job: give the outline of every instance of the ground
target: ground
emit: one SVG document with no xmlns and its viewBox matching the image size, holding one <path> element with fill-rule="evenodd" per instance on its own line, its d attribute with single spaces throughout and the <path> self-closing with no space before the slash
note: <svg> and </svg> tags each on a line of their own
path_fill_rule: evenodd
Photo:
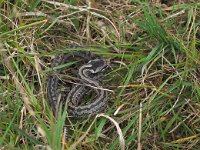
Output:
<svg viewBox="0 0 200 150">
<path fill-rule="evenodd" d="M 0 0 L 1 13 L 0 18 L 0 90 L 0 149 L 75 149 L 96 150 L 103 149 L 107 150 L 124 149 L 128 150 L 153 149 L 157 150 L 170 149 L 188 149 L 195 150 L 200 148 L 200 76 L 199 52 L 200 48 L 200 2 L 196 0 L 156 0 L 152 1 L 142 0 L 61 0 L 54 1 L 47 0 Z M 109 61 L 110 65 L 104 74 L 102 84 L 104 88 L 108 90 L 108 107 L 103 114 L 100 114 L 96 117 L 90 117 L 82 119 L 71 119 L 67 117 L 67 125 L 70 130 L 70 138 L 68 142 L 64 142 L 61 135 L 66 114 L 60 111 L 58 119 L 54 119 L 47 97 L 47 78 L 55 71 L 51 67 L 52 60 L 55 56 L 70 53 L 74 50 L 81 50 L 68 48 L 72 44 L 84 46 L 84 51 L 89 51 Z M 76 68 L 70 67 L 70 62 L 64 66 L 68 66 L 68 73 L 73 72 Z M 80 66 L 80 61 L 75 63 Z"/>
</svg>

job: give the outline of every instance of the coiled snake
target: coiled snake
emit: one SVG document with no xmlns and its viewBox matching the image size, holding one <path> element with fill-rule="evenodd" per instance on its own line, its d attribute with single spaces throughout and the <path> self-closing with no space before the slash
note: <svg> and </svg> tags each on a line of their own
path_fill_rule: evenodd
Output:
<svg viewBox="0 0 200 150">
<path fill-rule="evenodd" d="M 103 71 L 107 67 L 107 63 L 104 59 L 98 58 L 94 58 L 97 57 L 93 54 L 89 52 L 77 51 L 78 52 L 74 52 L 64 55 L 58 56 L 54 58 L 52 63 L 52 67 L 56 67 L 65 63 L 69 62 L 70 58 L 78 58 L 76 57 L 83 59 L 88 62 L 80 67 L 78 73 L 81 79 L 80 83 L 73 86 L 71 90 L 68 94 L 66 100 L 66 104 L 68 107 L 68 113 L 70 116 L 79 117 L 85 117 L 90 115 L 94 115 L 103 111 L 107 106 L 107 93 L 100 85 L 98 80 L 98 73 Z M 48 99 L 54 115 L 56 116 L 56 114 L 59 104 L 59 95 L 60 93 L 58 87 L 59 89 L 59 80 L 60 80 L 56 75 L 52 75 L 48 77 L 47 90 Z M 88 87 L 96 92 L 96 100 L 90 104 L 78 106 L 82 98 L 88 90 Z M 62 71 L 62 69 L 57 69 L 55 73 L 59 75 Z M 65 136 L 68 137 L 68 135 Z"/>
</svg>

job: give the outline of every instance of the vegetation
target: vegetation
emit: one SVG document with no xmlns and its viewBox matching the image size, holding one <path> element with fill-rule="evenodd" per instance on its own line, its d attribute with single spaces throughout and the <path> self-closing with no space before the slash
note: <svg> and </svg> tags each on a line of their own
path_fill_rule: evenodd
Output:
<svg viewBox="0 0 200 150">
<path fill-rule="evenodd" d="M 200 60 L 200 2 L 196 0 L 157 0 L 153 1 L 141 0 L 104 0 L 100 1 L 90 0 L 41 0 L 0 0 L 1 11 L 0 16 L 0 99 L 0 149 L 92 149 L 96 150 L 103 149 L 113 150 L 120 149 L 132 150 L 137 149 L 189 149 L 194 150 L 200 148 Z M 51 59 L 57 55 L 65 54 L 77 49 L 70 49 L 69 44 L 85 45 L 85 51 L 91 51 L 110 61 L 110 66 L 103 78 L 103 86 L 109 90 L 109 106 L 105 113 L 97 116 L 84 119 L 67 119 L 71 137 L 68 143 L 63 142 L 62 136 L 62 129 L 67 114 L 60 109 L 58 119 L 54 118 L 48 103 L 46 89 L 48 75 L 53 72 L 50 67 Z M 65 64 L 72 70 L 71 64 Z"/>
</svg>

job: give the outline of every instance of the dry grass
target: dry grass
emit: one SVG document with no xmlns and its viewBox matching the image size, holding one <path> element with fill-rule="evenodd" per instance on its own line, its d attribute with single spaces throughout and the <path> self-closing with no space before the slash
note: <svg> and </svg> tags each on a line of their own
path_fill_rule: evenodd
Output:
<svg viewBox="0 0 200 150">
<path fill-rule="evenodd" d="M 76 149 L 107 149 L 111 150 L 120 149 L 132 150 L 137 149 L 199 149 L 200 145 L 199 139 L 200 131 L 200 76 L 199 61 L 200 39 L 200 2 L 193 0 L 174 0 L 170 1 L 160 0 L 151 1 L 139 0 L 104 0 L 100 1 L 86 0 L 67 0 L 63 1 L 39 0 L 29 1 L 17 0 L 13 1 L 4 0 L 0 2 L 1 9 L 0 20 L 0 48 L 1 52 L 0 77 L 0 149 Z M 51 72 L 50 63 L 54 56 L 70 52 L 68 46 L 73 43 L 86 46 L 85 50 L 91 51 L 111 61 L 111 66 L 104 76 L 104 87 L 110 90 L 109 97 L 109 107 L 104 115 L 99 115 L 95 118 L 72 120 L 68 123 L 71 137 L 69 143 L 63 144 L 60 135 L 66 114 L 60 110 L 58 122 L 54 119 L 48 104 L 46 93 L 46 83 L 48 76 Z"/>
</svg>

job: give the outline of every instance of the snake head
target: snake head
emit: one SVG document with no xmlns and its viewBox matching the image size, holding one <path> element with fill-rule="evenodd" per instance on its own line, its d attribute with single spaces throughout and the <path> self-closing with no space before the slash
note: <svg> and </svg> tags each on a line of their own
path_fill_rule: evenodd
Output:
<svg viewBox="0 0 200 150">
<path fill-rule="evenodd" d="M 107 62 L 106 61 L 106 60 L 98 58 L 99 59 L 90 60 L 88 63 L 89 66 L 90 64 L 90 69 L 91 73 L 96 73 L 104 71 L 108 66 Z"/>
</svg>

